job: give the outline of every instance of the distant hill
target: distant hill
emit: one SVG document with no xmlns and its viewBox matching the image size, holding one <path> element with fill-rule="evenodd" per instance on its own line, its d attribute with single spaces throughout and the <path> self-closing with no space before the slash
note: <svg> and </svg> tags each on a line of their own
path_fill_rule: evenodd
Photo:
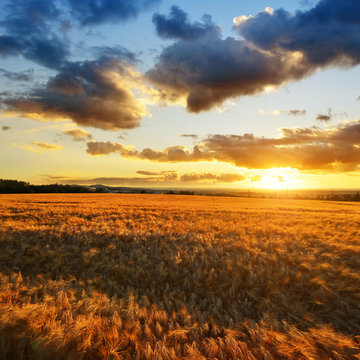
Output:
<svg viewBox="0 0 360 360">
<path fill-rule="evenodd" d="M 4 194 L 21 193 L 89 193 L 95 191 L 88 187 L 76 185 L 62 185 L 58 184 L 42 185 L 33 185 L 27 182 L 14 180 L 0 179 L 0 193 Z"/>
</svg>

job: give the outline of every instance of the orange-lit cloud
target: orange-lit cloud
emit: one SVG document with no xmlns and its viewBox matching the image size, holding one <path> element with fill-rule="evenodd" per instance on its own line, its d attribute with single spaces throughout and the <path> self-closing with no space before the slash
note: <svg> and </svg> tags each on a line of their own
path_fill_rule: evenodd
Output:
<svg viewBox="0 0 360 360">
<path fill-rule="evenodd" d="M 143 176 L 127 177 L 104 177 L 84 179 L 85 178 L 73 178 L 61 176 L 43 176 L 43 178 L 49 182 L 56 181 L 65 184 L 73 184 L 86 185 L 97 184 L 125 186 L 164 185 L 162 186 L 168 185 L 195 184 L 202 183 L 207 184 L 224 183 L 234 183 L 243 181 L 247 179 L 244 175 L 233 173 L 224 173 L 220 174 L 206 173 L 189 173 L 179 174 L 175 171 L 159 171 L 161 172 L 143 171 L 140 170 L 136 173 Z"/>
<path fill-rule="evenodd" d="M 64 130 L 62 133 L 66 135 L 71 136 L 73 140 L 78 142 L 80 141 L 84 141 L 92 138 L 92 135 L 86 131 L 81 129 L 71 129 L 69 130 Z"/>
<path fill-rule="evenodd" d="M 360 164 L 360 120 L 342 124 L 330 129 L 324 130 L 317 128 L 296 128 L 292 129 L 286 128 L 281 128 L 281 138 L 271 138 L 257 137 L 252 134 L 236 135 L 211 135 L 196 145 L 190 150 L 183 146 L 173 146 L 162 150 L 146 149 L 139 151 L 130 146 L 125 146 L 119 143 L 103 142 L 92 141 L 87 143 L 87 152 L 91 155 L 104 155 L 112 153 L 119 153 L 122 157 L 160 162 L 185 162 L 208 161 L 219 161 L 251 169 L 264 169 L 278 167 L 290 167 L 303 170 L 349 171 L 358 169 Z"/>
<path fill-rule="evenodd" d="M 252 175 L 250 179 L 251 181 L 252 182 L 260 182 L 262 178 L 262 176 L 260 175 L 253 175 L 253 177 Z"/>
<path fill-rule="evenodd" d="M 225 174 L 201 173 L 186 173 L 188 174 L 183 174 L 180 178 L 181 181 L 186 182 L 192 182 L 211 181 L 215 183 L 217 182 L 222 183 L 232 183 L 242 181 L 246 179 L 246 177 L 240 174 L 233 174 L 229 173 Z"/>
<path fill-rule="evenodd" d="M 151 91 L 141 83 L 141 75 L 132 64 L 120 57 L 112 58 L 104 57 L 97 60 L 80 62 L 69 62 L 54 77 L 50 78 L 45 87 L 37 87 L 29 95 L 8 97 L 3 100 L 3 111 L 21 116 L 39 120 L 70 119 L 81 126 L 89 126 L 106 130 L 129 129 L 139 126 L 141 118 L 148 113 L 145 103 L 135 92 Z"/>
<path fill-rule="evenodd" d="M 262 109 L 259 109 L 258 112 L 261 115 L 271 115 L 278 116 L 283 114 L 284 112 L 283 110 L 277 109 L 270 112 L 268 112 Z"/>
<path fill-rule="evenodd" d="M 44 152 L 45 151 L 54 151 L 63 149 L 64 147 L 59 145 L 46 143 L 37 141 L 33 141 L 26 145 L 19 145 L 15 143 L 12 144 L 13 146 L 24 149 L 31 152 L 40 153 L 40 154 Z"/>
<path fill-rule="evenodd" d="M 139 170 L 135 172 L 140 175 L 151 176 L 158 176 L 170 179 L 176 179 L 178 178 L 178 174 L 174 171 L 149 171 Z"/>
</svg>

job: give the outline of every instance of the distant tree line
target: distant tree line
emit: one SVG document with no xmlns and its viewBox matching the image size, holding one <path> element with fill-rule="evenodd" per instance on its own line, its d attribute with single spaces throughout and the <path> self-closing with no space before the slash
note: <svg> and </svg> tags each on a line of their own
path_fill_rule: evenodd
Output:
<svg viewBox="0 0 360 360">
<path fill-rule="evenodd" d="M 81 186 L 76 186 L 56 184 L 44 185 L 33 185 L 27 182 L 22 181 L 12 180 L 0 179 L 0 193 L 5 194 L 36 193 L 87 193 L 94 192 L 89 188 Z"/>
<path fill-rule="evenodd" d="M 164 192 L 164 194 L 173 195 L 195 195 L 194 191 L 175 191 L 172 190 Z"/>
<path fill-rule="evenodd" d="M 97 187 L 96 189 L 84 186 L 74 185 L 63 185 L 59 184 L 41 185 L 33 185 L 27 182 L 15 180 L 0 179 L 0 194 L 44 193 L 104 193 L 109 192 L 109 189 L 105 187 Z M 203 193 L 191 191 L 180 191 L 170 190 L 166 191 L 158 190 L 157 191 L 145 189 L 134 189 L 130 192 L 128 188 L 126 193 L 135 193 L 146 194 L 157 193 L 173 195 L 194 195 L 215 196 L 248 197 L 265 198 L 269 195 L 253 193 L 251 197 L 249 192 L 245 193 Z M 309 196 L 301 195 L 297 194 L 293 195 L 286 195 L 286 198 L 300 199 L 304 199 L 338 201 L 351 201 L 360 202 L 360 192 L 355 192 L 351 193 L 324 194 Z M 274 193 L 270 198 L 278 198 L 277 193 Z M 121 193 L 125 191 L 117 191 Z"/>
<path fill-rule="evenodd" d="M 340 201 L 360 201 L 360 192 L 356 192 L 358 193 L 350 194 L 335 194 L 323 195 L 319 195 L 317 198 L 320 200 Z"/>
</svg>

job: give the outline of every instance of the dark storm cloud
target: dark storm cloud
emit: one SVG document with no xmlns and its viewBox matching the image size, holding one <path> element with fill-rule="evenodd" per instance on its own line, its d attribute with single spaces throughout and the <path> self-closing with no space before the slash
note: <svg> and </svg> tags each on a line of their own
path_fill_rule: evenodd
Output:
<svg viewBox="0 0 360 360">
<path fill-rule="evenodd" d="M 91 48 L 91 51 L 93 55 L 97 58 L 117 58 L 119 57 L 123 59 L 126 59 L 128 62 L 135 63 L 137 62 L 136 56 L 135 54 L 124 47 L 123 47 L 119 45 L 115 46 L 95 46 Z"/>
<path fill-rule="evenodd" d="M 0 55 L 4 57 L 21 55 L 28 59 L 51 69 L 58 69 L 65 61 L 69 53 L 66 41 L 52 34 L 48 34 L 45 38 L 39 35 L 27 36 L 21 37 L 8 35 L 4 35 L 0 35 Z"/>
<path fill-rule="evenodd" d="M 20 81 L 24 82 L 31 81 L 33 78 L 33 71 L 31 70 L 29 70 L 21 72 L 14 72 L 8 71 L 4 69 L 0 69 L 0 76 L 12 81 Z"/>
<path fill-rule="evenodd" d="M 232 38 L 222 39 L 213 36 L 197 39 L 193 41 L 180 41 L 164 49 L 157 64 L 147 72 L 147 76 L 156 86 L 174 96 L 186 98 L 188 112 L 199 112 L 220 105 L 227 99 L 235 96 L 250 95 L 263 91 L 267 85 L 280 85 L 290 78 L 299 79 L 308 73 L 308 68 L 297 62 L 289 62 L 280 54 L 265 53 L 250 47 L 245 41 Z"/>
<path fill-rule="evenodd" d="M 69 54 L 68 45 L 66 41 L 53 34 L 43 38 L 39 37 L 38 39 L 34 37 L 28 40 L 24 41 L 24 45 L 22 53 L 27 59 L 31 60 L 51 69 L 59 69 L 65 62 Z"/>
<path fill-rule="evenodd" d="M 147 72 L 147 77 L 155 86 L 169 94 L 173 99 L 184 98 L 189 112 L 200 112 L 220 105 L 228 98 L 259 93 L 265 90 L 268 86 L 275 87 L 280 86 L 288 82 L 301 79 L 314 73 L 319 69 L 331 66 L 354 66 L 360 62 L 360 2 L 356 0 L 322 0 L 313 8 L 307 11 L 298 11 L 294 16 L 282 9 L 273 11 L 269 9 L 253 17 L 239 17 L 235 19 L 235 30 L 243 39 L 230 38 L 222 39 L 218 33 L 212 33 L 190 40 L 180 40 L 169 46 L 164 48 L 155 66 Z"/>
<path fill-rule="evenodd" d="M 360 26 L 360 2 L 356 0 L 320 0 L 315 7 L 307 11 L 298 11 L 294 16 L 283 9 L 274 10 L 273 13 L 264 11 L 255 16 L 239 22 L 235 27 L 236 31 L 248 41 L 265 50 L 273 51 L 277 49 L 285 51 L 300 51 L 304 56 L 304 60 L 308 62 L 309 66 L 346 65 L 357 65 L 360 60 L 360 40 L 359 36 Z"/>
<path fill-rule="evenodd" d="M 66 32 L 73 27 L 71 19 L 77 19 L 81 25 L 92 25 L 110 22 L 124 21 L 137 16 L 139 12 L 161 0 L 101 0 L 97 1 L 89 0 L 70 0 L 59 3 L 53 0 L 46 1 L 42 0 L 7 0 L 2 8 L 2 15 L 0 19 L 0 28 L 2 29 L 0 37 L 0 55 L 4 57 L 21 55 L 28 59 L 51 69 L 59 69 L 65 65 L 69 54 L 69 42 L 66 37 Z M 115 56 L 114 49 L 103 47 L 97 51 L 102 51 L 104 56 Z"/>
<path fill-rule="evenodd" d="M 20 41 L 14 37 L 5 34 L 1 34 L 0 37 L 0 55 L 4 57 L 11 56 L 19 55 L 21 53 L 22 49 L 22 45 Z"/>
<path fill-rule="evenodd" d="M 306 115 L 306 110 L 293 109 L 295 110 L 290 110 L 288 111 L 288 115 L 297 116 L 302 116 Z"/>
<path fill-rule="evenodd" d="M 212 135 L 205 139 L 190 150 L 182 146 L 172 146 L 160 151 L 147 148 L 141 151 L 118 143 L 104 142 L 87 142 L 87 152 L 91 155 L 104 155 L 112 153 L 119 153 L 122 157 L 159 162 L 181 162 L 218 161 L 232 164 L 236 166 L 252 169 L 264 169 L 278 167 L 290 167 L 305 171 L 321 170 L 334 171 L 347 171 L 359 169 L 360 164 L 360 121 L 349 122 L 327 130 L 322 130 L 318 128 L 297 128 L 293 129 L 283 128 L 281 138 L 270 138 L 256 137 L 252 134 L 236 135 Z"/>
<path fill-rule="evenodd" d="M 160 0 L 100 0 L 96 1 L 92 0 L 67 0 L 68 4 L 72 12 L 72 16 L 78 20 L 83 26 L 90 25 L 97 25 L 103 23 L 115 23 L 121 21 L 125 21 L 137 17 L 140 12 L 160 2 Z"/>
<path fill-rule="evenodd" d="M 0 27 L 5 31 L 0 37 L 0 56 L 20 55 L 51 69 L 57 70 L 57 74 L 49 79 L 46 85 L 36 85 L 20 94 L 14 94 L 2 98 L 1 110 L 9 111 L 17 115 L 44 120 L 54 118 L 71 119 L 77 124 L 105 129 L 127 129 L 137 127 L 143 115 L 147 113 L 146 106 L 136 98 L 132 85 L 141 92 L 141 76 L 131 64 L 136 63 L 135 55 L 121 46 L 111 47 L 94 47 L 90 50 L 96 56 L 96 60 L 68 62 L 69 46 L 65 33 L 61 28 L 68 15 L 66 4 L 77 9 L 82 6 L 84 21 L 90 21 L 90 9 L 99 11 L 99 21 L 112 20 L 106 14 L 111 12 L 115 16 L 121 16 L 116 11 L 124 10 L 123 19 L 128 17 L 130 8 L 139 10 L 154 1 L 73 1 L 61 4 L 55 1 L 25 0 L 16 0 L 6 2 L 0 22 Z M 16 80 L 25 80 L 25 73 L 13 73 L 3 70 L 0 75 Z"/>
<path fill-rule="evenodd" d="M 58 118 L 69 118 L 79 125 L 97 127 L 105 130 L 128 129 L 137 127 L 142 117 L 146 112 L 146 107 L 133 95 L 131 83 L 138 80 L 134 74 L 135 69 L 126 61 L 120 58 L 114 59 L 102 58 L 92 61 L 67 63 L 56 76 L 50 78 L 45 86 L 36 88 L 28 96 L 8 98 L 3 100 L 7 110 L 26 117 L 33 117 L 45 119 Z"/>
<path fill-rule="evenodd" d="M 301 7 L 312 7 L 314 5 L 315 1 L 316 0 L 300 0 L 299 3 Z"/>
<path fill-rule="evenodd" d="M 172 6 L 168 16 L 157 13 L 154 15 L 152 20 L 155 25 L 158 36 L 164 39 L 172 39 L 193 40 L 209 33 L 219 34 L 221 29 L 212 22 L 211 16 L 204 14 L 202 23 L 198 22 L 191 23 L 189 20 L 188 14 L 182 10 L 177 6 Z"/>
<path fill-rule="evenodd" d="M 49 68 L 59 68 L 64 62 L 68 54 L 68 44 L 66 40 L 59 32 L 54 30 L 55 24 L 59 19 L 60 13 L 53 1 L 31 0 L 14 0 L 5 3 L 0 21 L 0 27 L 4 29 L 3 33 L 0 37 L 0 55 L 5 56 L 21 55 L 28 59 L 36 62 Z"/>
<path fill-rule="evenodd" d="M 33 0 L 12 0 L 5 2 L 4 11 L 4 18 L 0 23 L 0 25 L 5 27 L 10 32 L 19 35 L 24 35 L 26 36 L 30 33 L 40 33 L 44 30 L 48 30 L 48 22 L 51 21 L 57 20 L 60 14 L 56 6 L 53 1 Z"/>
</svg>

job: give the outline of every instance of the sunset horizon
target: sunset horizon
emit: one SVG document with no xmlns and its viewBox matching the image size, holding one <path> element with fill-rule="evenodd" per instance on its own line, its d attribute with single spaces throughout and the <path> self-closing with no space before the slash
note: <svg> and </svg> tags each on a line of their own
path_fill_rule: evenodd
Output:
<svg viewBox="0 0 360 360">
<path fill-rule="evenodd" d="M 271 6 L 262 0 L 249 3 L 227 0 L 221 8 L 216 1 L 193 4 L 185 0 L 177 5 L 168 0 L 138 0 L 127 6 L 120 2 L 114 6 L 106 1 L 93 6 L 89 0 L 81 4 L 65 1 L 43 3 L 36 0 L 4 2 L 0 33 L 0 54 L 2 61 L 0 68 L 0 177 L 38 184 L 91 184 L 98 179 L 105 185 L 154 187 L 268 189 L 358 189 L 360 185 L 360 93 L 357 80 L 360 76 L 360 50 L 356 35 L 360 30 L 358 19 L 359 6 L 356 1 L 272 1 Z"/>
<path fill-rule="evenodd" d="M 360 360 L 360 0 L 0 0 L 0 360 L 60 360 Z"/>
</svg>

